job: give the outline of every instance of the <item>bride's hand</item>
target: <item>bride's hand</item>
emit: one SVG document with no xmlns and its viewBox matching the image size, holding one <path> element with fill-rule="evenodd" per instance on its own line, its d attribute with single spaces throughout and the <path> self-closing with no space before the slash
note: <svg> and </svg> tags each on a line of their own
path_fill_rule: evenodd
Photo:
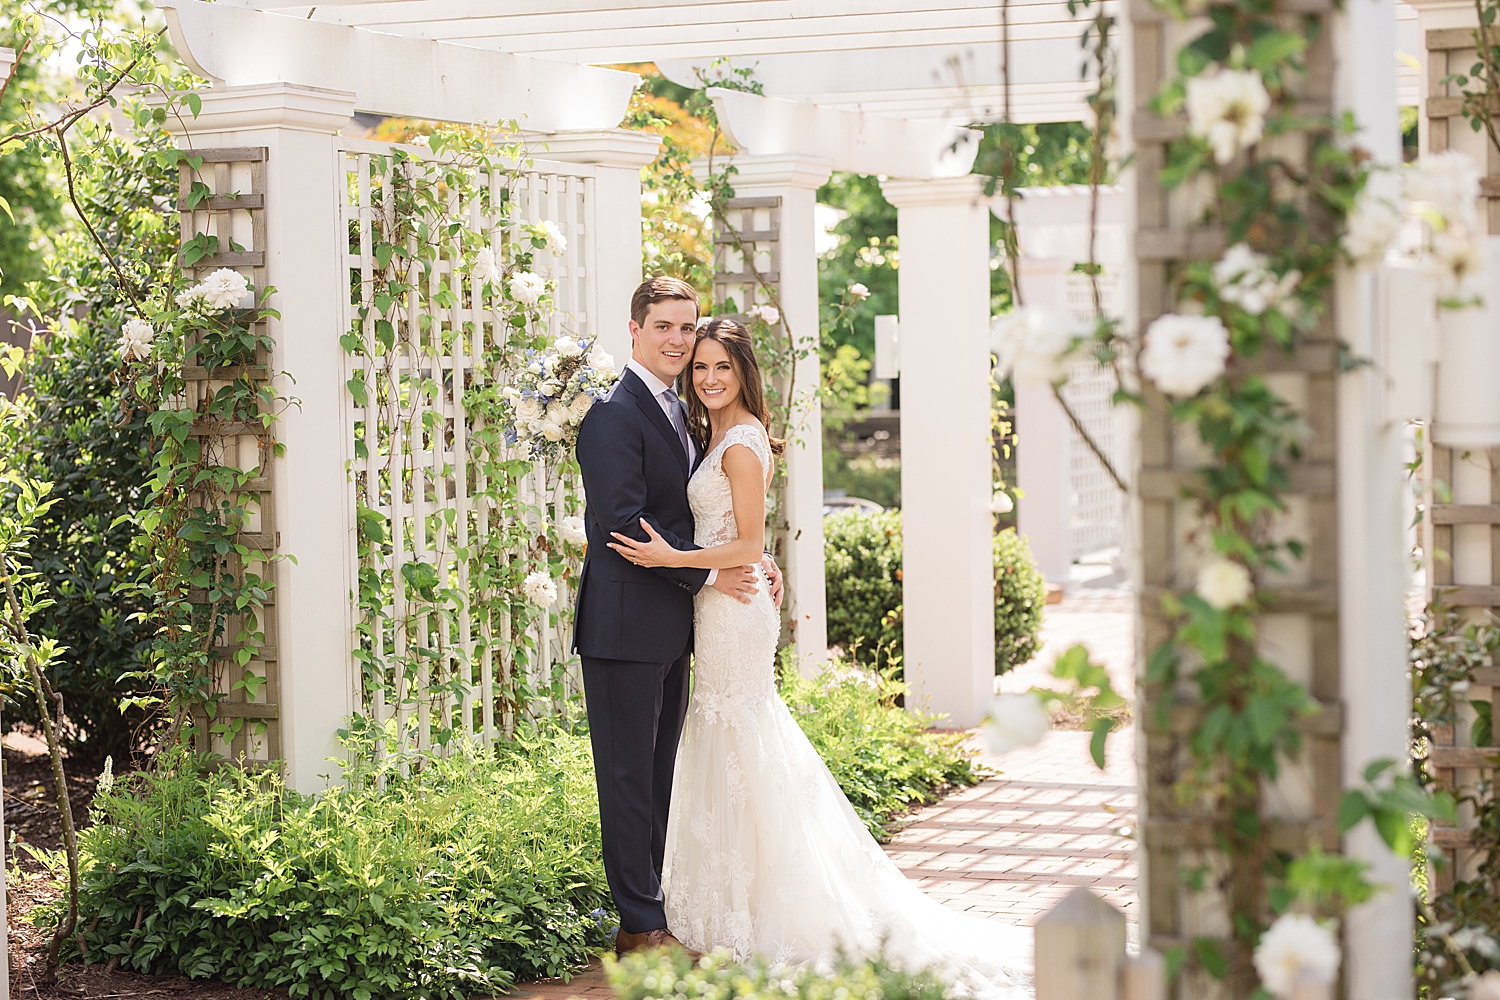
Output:
<svg viewBox="0 0 1500 1000">
<path fill-rule="evenodd" d="M 643 567 L 668 567 L 676 565 L 674 559 L 681 554 L 661 537 L 643 517 L 640 524 L 649 537 L 649 542 L 641 542 L 616 532 L 611 533 L 616 542 L 607 543 L 613 549 L 630 562 Z"/>
</svg>

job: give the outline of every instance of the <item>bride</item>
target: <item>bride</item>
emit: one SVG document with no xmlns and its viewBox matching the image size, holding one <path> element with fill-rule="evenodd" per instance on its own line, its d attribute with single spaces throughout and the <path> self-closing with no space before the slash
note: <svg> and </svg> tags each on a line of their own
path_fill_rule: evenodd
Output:
<svg viewBox="0 0 1500 1000">
<path fill-rule="evenodd" d="M 873 839 L 778 695 L 773 672 L 781 621 L 765 587 L 747 604 L 706 587 L 695 598 L 694 689 L 676 766 L 662 880 L 668 923 L 687 948 L 731 950 L 740 962 L 759 955 L 775 964 L 809 962 L 826 967 L 840 951 L 868 955 L 883 949 L 888 958 L 909 969 L 933 968 L 971 996 L 1029 996 L 1017 966 L 1028 963 L 1030 931 L 949 911 L 908 882 Z M 686 394 L 690 428 L 704 457 L 687 485 L 699 550 L 677 551 L 642 520 L 648 543 L 617 533 L 611 547 L 640 566 L 719 568 L 758 563 L 764 544 L 766 493 L 782 442 L 769 438 L 762 380 L 747 331 L 723 316 L 699 328 L 688 369 L 692 390 Z"/>
</svg>

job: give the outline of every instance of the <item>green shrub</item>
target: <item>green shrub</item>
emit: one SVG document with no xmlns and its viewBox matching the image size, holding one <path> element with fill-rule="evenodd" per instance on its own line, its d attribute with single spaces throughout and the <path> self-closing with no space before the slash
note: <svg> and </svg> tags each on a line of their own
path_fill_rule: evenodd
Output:
<svg viewBox="0 0 1500 1000">
<path fill-rule="evenodd" d="M 859 659 L 868 650 L 877 662 L 898 663 L 904 636 L 902 620 L 902 524 L 899 510 L 875 514 L 841 511 L 824 519 L 828 641 Z M 1025 541 L 1009 528 L 994 535 L 996 659 L 997 675 L 1029 660 L 1039 648 L 1046 585 Z"/>
<path fill-rule="evenodd" d="M 895 701 L 905 687 L 893 678 L 834 663 L 817 678 L 803 677 L 791 663 L 789 656 L 784 657 L 779 676 L 782 697 L 871 833 L 878 838 L 886 837 L 884 827 L 894 815 L 933 798 L 936 790 L 949 785 L 973 785 L 978 779 L 969 753 L 962 747 L 963 734 L 926 732 L 923 728 L 931 722 L 900 708 Z"/>
<path fill-rule="evenodd" d="M 122 967 L 148 973 L 213 976 L 247 988 L 286 988 L 293 997 L 430 997 L 504 993 L 514 981 L 564 975 L 607 945 L 595 910 L 609 904 L 599 845 L 597 805 L 587 738 L 551 727 L 499 748 L 492 757 L 474 749 L 429 762 L 417 776 L 305 797 L 285 789 L 278 780 L 222 769 L 205 776 L 183 762 L 159 776 L 135 775 L 96 799 L 96 825 L 82 833 L 82 919 L 89 962 L 119 957 Z"/>
<path fill-rule="evenodd" d="M 755 1000 L 766 996 L 794 1000 L 942 1000 L 949 992 L 943 981 L 931 971 L 908 972 L 893 966 L 881 957 L 859 962 L 842 957 L 830 973 L 824 974 L 808 968 L 772 969 L 764 962 L 746 965 L 736 964 L 727 952 L 715 952 L 694 963 L 684 952 L 675 949 L 631 953 L 617 960 L 605 959 L 608 978 L 618 1000 L 654 1000 L 659 997 L 674 1000 Z"/>
</svg>

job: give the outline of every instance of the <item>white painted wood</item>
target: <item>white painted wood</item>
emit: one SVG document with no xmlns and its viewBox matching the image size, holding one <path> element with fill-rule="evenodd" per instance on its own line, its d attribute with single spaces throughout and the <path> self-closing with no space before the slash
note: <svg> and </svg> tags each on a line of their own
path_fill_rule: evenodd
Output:
<svg viewBox="0 0 1500 1000">
<path fill-rule="evenodd" d="M 297 557 L 276 566 L 281 739 L 288 783 L 305 794 L 323 789 L 338 770 L 329 760 L 342 754 L 335 734 L 354 709 L 355 673 L 352 657 L 355 536 L 349 506 L 329 499 L 346 495 L 350 429 L 344 421 L 344 352 L 339 343 L 340 301 L 348 299 L 348 285 L 340 282 L 334 133 L 354 113 L 354 95 L 276 83 L 252 88 L 204 91 L 201 115 L 189 122 L 168 121 L 184 148 L 266 146 L 269 150 L 266 165 L 266 280 L 278 290 L 269 303 L 281 314 L 269 320 L 268 331 L 276 345 L 270 363 L 280 392 L 301 402 L 282 411 L 276 433 L 286 452 L 275 461 L 275 515 L 280 551 Z"/>
<path fill-rule="evenodd" d="M 1034 987 L 1036 1000 L 1118 1000 L 1121 995 L 1121 973 L 1126 963 L 1126 922 L 1122 913 L 1087 889 L 1081 887 L 1075 889 L 1037 922 L 1035 930 L 1036 954 Z"/>
<path fill-rule="evenodd" d="M 630 297 L 642 278 L 641 182 L 639 170 L 656 158 L 661 139 L 653 134 L 619 129 L 591 132 L 555 133 L 545 138 L 545 155 L 555 160 L 596 165 L 594 215 L 596 237 L 591 243 L 596 259 L 591 263 L 592 291 L 597 298 L 597 319 L 592 327 L 621 367 L 632 353 L 628 326 Z"/>
<path fill-rule="evenodd" d="M 979 131 L 932 123 L 880 117 L 720 88 L 708 88 L 719 119 L 734 147 L 752 155 L 801 154 L 828 160 L 836 170 L 919 179 L 967 175 L 972 168 L 980 139 Z"/>
<path fill-rule="evenodd" d="M 1121 976 L 1121 1000 L 1167 1000 L 1167 983 L 1166 964 L 1162 955 L 1149 947 L 1143 948 L 1139 956 L 1127 957 Z"/>
<path fill-rule="evenodd" d="M 261 12 L 249 8 L 187 0 L 166 0 L 161 4 L 175 45 L 189 66 L 218 85 L 239 86 L 281 82 L 354 93 L 353 110 L 459 122 L 518 120 L 526 130 L 542 132 L 614 128 L 622 120 L 638 76 L 589 66 L 570 65 L 462 45 L 431 41 Z"/>
<path fill-rule="evenodd" d="M 809 354 L 797 363 L 792 414 L 793 433 L 784 456 L 788 474 L 786 493 L 788 536 L 784 567 L 786 620 L 792 625 L 796 656 L 804 672 L 816 673 L 827 658 L 827 630 L 822 513 L 822 455 L 821 408 L 816 389 L 821 384 L 815 206 L 816 191 L 829 178 L 832 167 L 826 160 L 796 155 L 742 156 L 732 159 L 737 172 L 731 179 L 736 197 L 781 197 L 779 242 L 780 308 L 790 331 Z M 693 164 L 701 179 L 707 166 L 700 160 Z"/>
<path fill-rule="evenodd" d="M 899 377 L 900 371 L 899 336 L 899 318 L 894 315 L 881 315 L 874 318 L 875 355 L 873 365 L 873 376 L 879 379 L 893 379 Z"/>
<path fill-rule="evenodd" d="M 1339 274 L 1335 289 L 1337 334 L 1355 356 L 1376 358 L 1377 363 L 1341 374 L 1338 384 L 1337 455 L 1339 646 L 1340 691 L 1346 707 L 1341 749 L 1343 781 L 1347 787 L 1363 782 L 1363 769 L 1376 758 L 1406 759 L 1410 693 L 1407 677 L 1404 593 L 1410 570 L 1407 560 L 1402 468 L 1404 417 L 1391 411 L 1391 375 L 1403 380 L 1422 374 L 1397 372 L 1389 338 L 1381 336 L 1382 298 L 1375 268 Z M 1367 876 L 1382 888 L 1371 900 L 1353 909 L 1344 922 L 1344 995 L 1365 1000 L 1405 1000 L 1413 995 L 1411 952 L 1413 922 L 1408 862 L 1391 852 L 1368 822 L 1344 837 L 1344 853 L 1372 865 Z M 1395 115 L 1396 80 L 1387 55 L 1396 45 L 1393 0 L 1374 0 L 1343 8 L 1330 23 L 1334 53 L 1336 106 L 1352 112 L 1361 127 L 1359 141 L 1379 166 L 1393 167 L 1402 161 Z M 1375 171 L 1371 181 L 1377 193 L 1392 196 L 1397 179 L 1393 171 Z M 1387 328 L 1404 342 L 1420 333 L 1420 328 Z M 1416 365 L 1425 375 L 1431 366 Z"/>
<path fill-rule="evenodd" d="M 1017 502 L 1018 533 L 1025 537 L 1038 566 L 1048 583 L 1067 584 L 1073 556 L 1071 537 L 1072 486 L 1071 469 L 1071 429 L 1064 412 L 1048 386 L 1015 381 L 1016 426 L 1021 439 L 1016 451 L 1017 483 L 1022 494 Z M 1020 261 L 1020 285 L 1024 304 L 1059 311 L 1066 311 L 1066 279 L 1070 261 L 1027 256 Z"/>
<path fill-rule="evenodd" d="M 1490 292 L 1482 305 L 1439 311 L 1437 324 L 1440 334 L 1432 441 L 1436 444 L 1468 449 L 1500 446 L 1500 394 L 1495 391 L 1500 376 L 1500 296 Z M 1487 263 L 1485 289 L 1500 289 L 1500 236 L 1488 236 L 1480 247 Z"/>
<path fill-rule="evenodd" d="M 979 176 L 935 180 L 882 182 L 885 197 L 897 208 L 900 245 L 902 481 L 904 544 L 905 677 L 910 687 L 909 708 L 946 715 L 943 725 L 970 727 L 988 712 L 994 685 L 994 613 L 989 415 L 989 208 Z"/>
<path fill-rule="evenodd" d="M 4 47 L 0 47 L 0 77 L 7 77 L 11 71 L 11 67 L 17 62 L 17 55 L 15 49 Z"/>
</svg>

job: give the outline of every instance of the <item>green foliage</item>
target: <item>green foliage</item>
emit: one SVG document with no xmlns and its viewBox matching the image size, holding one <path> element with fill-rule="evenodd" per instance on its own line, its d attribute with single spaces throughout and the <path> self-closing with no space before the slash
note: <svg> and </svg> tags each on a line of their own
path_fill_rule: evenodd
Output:
<svg viewBox="0 0 1500 1000">
<path fill-rule="evenodd" d="M 825 358 L 831 349 L 846 344 L 856 348 L 862 357 L 874 357 L 874 316 L 898 313 L 897 269 L 899 262 L 896 225 L 896 209 L 885 199 L 876 176 L 834 173 L 817 194 L 818 202 L 849 213 L 831 229 L 839 243 L 818 258 L 821 321 L 825 332 Z M 862 283 L 870 292 L 869 297 L 850 305 L 847 318 L 839 317 L 849 286 Z"/>
<path fill-rule="evenodd" d="M 873 650 L 891 663 L 899 655 L 904 634 L 902 620 L 902 540 L 900 511 L 888 511 L 880 514 L 838 513 L 825 518 L 825 577 L 827 582 L 829 642 L 858 657 L 858 650 Z M 1001 673 L 1030 659 L 1038 649 L 1046 588 L 1026 543 L 1011 528 L 994 535 L 995 576 L 996 673 Z"/>
<path fill-rule="evenodd" d="M 841 955 L 831 971 L 821 972 L 803 966 L 773 969 L 764 962 L 740 966 L 725 952 L 714 952 L 695 963 L 686 953 L 676 949 L 631 953 L 617 960 L 605 958 L 609 982 L 619 1000 L 739 1000 L 758 1000 L 763 997 L 785 997 L 789 1000 L 942 1000 L 951 993 L 941 979 L 931 971 L 906 972 L 880 957 L 859 963 Z"/>
<path fill-rule="evenodd" d="M 471 747 L 429 761 L 409 778 L 365 766 L 350 773 L 350 787 L 335 787 L 315 798 L 298 796 L 269 773 L 258 777 L 228 768 L 204 774 L 182 755 L 154 773 L 125 776 L 95 801 L 95 824 L 81 836 L 86 961 L 119 960 L 123 969 L 221 979 L 245 987 L 286 989 L 295 997 L 452 997 L 504 993 L 514 981 L 568 974 L 607 944 L 594 911 L 607 904 L 588 739 L 553 727 L 524 733 L 489 755 Z"/>
<path fill-rule="evenodd" d="M 1121 710 L 1129 708 L 1126 700 L 1113 690 L 1111 681 L 1105 668 L 1091 661 L 1086 646 L 1075 644 L 1058 657 L 1050 671 L 1052 677 L 1072 682 L 1074 689 L 1067 699 L 1075 709 L 1081 709 L 1092 733 L 1090 752 L 1097 767 L 1104 769 L 1107 736 L 1121 721 Z M 1033 689 L 1045 698 L 1056 698 L 1056 693 L 1046 689 Z"/>
<path fill-rule="evenodd" d="M 62 199 L 58 190 L 58 181 L 40 150 L 12 150 L 0 160 L 0 204 L 5 206 L 0 222 L 0 295 L 21 293 L 26 282 L 38 279 L 43 275 L 47 242 L 53 234 L 63 229 Z M 47 100 L 52 98 L 50 83 L 34 61 L 23 54 L 16 64 L 14 75 L 0 100 L 0 124 L 20 118 L 25 100 Z M 0 45 L 14 49 L 24 43 L 11 32 L 0 30 Z M 0 19 L 8 23 L 16 11 L 13 2 L 0 2 Z"/>
<path fill-rule="evenodd" d="M 924 728 L 938 720 L 915 715 L 896 703 L 906 690 L 890 670 L 880 673 L 834 663 L 817 678 L 803 677 L 786 651 L 778 674 L 781 694 L 805 734 L 818 751 L 872 835 L 883 839 L 885 825 L 897 814 L 933 798 L 942 786 L 974 784 L 978 779 L 961 733 L 926 732 Z"/>
</svg>

